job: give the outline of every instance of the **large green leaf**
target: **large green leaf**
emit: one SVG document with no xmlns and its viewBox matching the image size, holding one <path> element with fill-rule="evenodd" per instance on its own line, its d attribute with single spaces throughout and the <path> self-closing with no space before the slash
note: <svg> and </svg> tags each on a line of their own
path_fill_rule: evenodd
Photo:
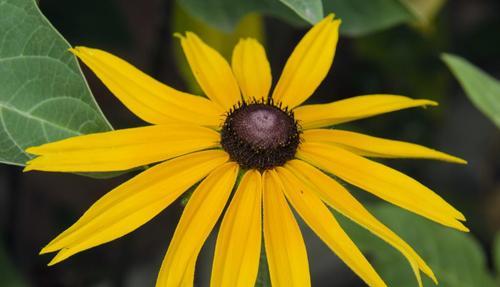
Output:
<svg viewBox="0 0 500 287">
<path fill-rule="evenodd" d="M 450 54 L 443 54 L 442 59 L 448 66 L 459 82 L 469 98 L 478 109 L 480 110 L 500 128 L 500 82 L 461 57 Z"/>
<path fill-rule="evenodd" d="M 494 287 L 495 285 L 491 275 L 488 271 L 484 254 L 479 244 L 470 234 L 458 232 L 434 223 L 396 207 L 385 204 L 380 204 L 371 209 L 374 215 L 409 243 L 433 269 L 441 287 L 469 287 L 473 286 Z M 342 222 L 350 234 L 363 251 L 372 256 L 375 267 L 389 286 L 410 287 L 417 287 L 417 283 L 409 265 L 401 254 L 384 242 L 365 230 L 344 218 Z M 424 286 L 435 286 L 430 279 L 424 278 Z"/>
<path fill-rule="evenodd" d="M 0 162 L 16 165 L 23 165 L 32 157 L 24 152 L 27 147 L 88 133 L 107 131 L 112 129 L 95 102 L 75 58 L 68 50 L 70 46 L 45 18 L 39 10 L 34 0 L 0 0 Z"/>
<path fill-rule="evenodd" d="M 341 27 L 341 33 L 352 36 L 360 36 L 381 30 L 415 20 L 412 15 L 398 0 L 372 0 L 368 1 L 364 0 L 324 0 L 323 4 L 324 8 L 325 14 L 333 12 L 343 21 Z"/>
</svg>

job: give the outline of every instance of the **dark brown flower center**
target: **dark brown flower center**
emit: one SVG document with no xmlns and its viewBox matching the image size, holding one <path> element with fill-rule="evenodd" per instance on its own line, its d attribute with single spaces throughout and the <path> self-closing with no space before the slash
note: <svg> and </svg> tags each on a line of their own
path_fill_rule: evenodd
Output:
<svg viewBox="0 0 500 287">
<path fill-rule="evenodd" d="M 270 102 L 255 102 L 253 103 L 243 103 L 236 106 L 229 112 L 222 128 L 221 135 L 221 144 L 225 151 L 230 155 L 231 159 L 239 163 L 242 168 L 264 170 L 283 165 L 289 160 L 294 158 L 300 139 L 300 132 L 296 121 L 292 112 Z"/>
</svg>

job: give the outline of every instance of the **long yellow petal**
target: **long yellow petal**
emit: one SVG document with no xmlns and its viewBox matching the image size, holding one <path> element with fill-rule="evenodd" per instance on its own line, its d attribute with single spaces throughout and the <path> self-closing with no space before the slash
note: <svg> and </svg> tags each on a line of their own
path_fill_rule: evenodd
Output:
<svg viewBox="0 0 500 287">
<path fill-rule="evenodd" d="M 271 281 L 273 287 L 304 287 L 311 286 L 308 261 L 306 249 L 301 232 L 293 214 L 287 203 L 280 185 L 267 170 L 263 176 L 263 200 L 264 236 L 265 248 L 269 269 Z"/>
<path fill-rule="evenodd" d="M 304 141 L 312 143 L 317 143 L 334 144 L 359 155 L 371 157 L 392 158 L 419 158 L 441 160 L 455 163 L 466 164 L 464 160 L 448 154 L 439 151 L 415 144 L 406 142 L 392 140 L 375 137 L 353 132 L 335 129 L 313 129 L 303 131 L 303 137 Z"/>
<path fill-rule="evenodd" d="M 314 167 L 300 160 L 293 160 L 288 162 L 285 166 L 298 180 L 301 187 L 315 193 L 327 204 L 342 214 L 365 228 L 391 245 L 403 254 L 409 262 L 421 287 L 422 287 L 422 282 L 419 269 L 426 274 L 437 284 L 436 277 L 430 268 L 418 254 L 403 240 L 377 219 L 367 210 L 363 206 L 349 191 L 336 181 Z"/>
<path fill-rule="evenodd" d="M 407 97 L 395 95 L 367 95 L 354 97 L 326 104 L 307 105 L 296 108 L 294 111 L 296 118 L 304 129 L 309 129 L 334 125 L 369 117 L 398 110 L 421 106 L 434 106 L 438 103 L 429 100 L 419 99 L 412 99 Z"/>
<path fill-rule="evenodd" d="M 41 254 L 61 250 L 49 264 L 55 264 L 79 252 L 116 239 L 136 229 L 151 219 L 175 200 L 186 190 L 205 176 L 211 171 L 228 160 L 227 153 L 220 151 L 204 151 L 180 157 L 153 167 L 121 185 L 105 195 L 93 205 L 85 213 L 77 222 L 42 249 Z"/>
<path fill-rule="evenodd" d="M 173 121 L 182 121 L 206 126 L 217 127 L 220 125 L 221 117 L 225 111 L 205 98 L 184 93 L 167 86 L 147 75 L 125 61 L 111 54 L 101 50 L 84 47 L 77 47 L 70 50 L 87 65 L 117 98 L 130 110 L 135 114 L 147 122 L 155 124 L 161 124 L 170 123 Z"/>
<path fill-rule="evenodd" d="M 30 148 L 25 151 L 40 156 L 28 162 L 25 171 L 34 170 L 76 172 L 110 171 L 123 170 L 168 159 L 173 157 L 200 150 L 219 146 L 220 135 L 212 129 L 199 126 L 180 124 L 161 125 L 127 129 L 75 137 Z"/>
<path fill-rule="evenodd" d="M 180 38 L 182 48 L 193 73 L 198 83 L 209 98 L 216 103 L 226 111 L 235 105 L 241 99 L 239 87 L 230 67 L 226 60 L 215 50 L 202 41 L 198 36 L 191 32 L 187 32 L 186 36 L 176 35 Z"/>
<path fill-rule="evenodd" d="M 457 210 L 450 205 L 438 195 L 420 183 L 404 174 L 379 163 L 361 157 L 336 146 L 311 143 L 303 143 L 297 153 L 297 157 L 306 161 L 324 170 L 389 202 L 444 225 L 464 231 L 469 231 L 459 220 L 465 220 L 464 216 Z"/>
<path fill-rule="evenodd" d="M 156 286 L 160 287 L 176 287 L 186 280 L 185 276 L 186 272 L 192 272 L 192 257 L 196 258 L 202 247 L 204 242 L 215 225 L 223 210 L 233 188 L 238 172 L 238 165 L 233 162 L 229 162 L 213 171 L 209 175 L 197 188 L 189 200 L 184 210 L 176 229 L 166 255 L 163 261 L 157 281 Z"/>
<path fill-rule="evenodd" d="M 300 181 L 296 179 L 291 172 L 282 167 L 277 167 L 276 172 L 271 171 L 276 180 L 282 182 L 284 191 L 287 198 L 296 211 L 304 220 L 308 225 L 322 240 L 334 252 L 369 286 L 387 286 L 355 244 L 343 230 L 336 220 L 333 215 L 317 196 L 308 189 L 301 188 Z"/>
<path fill-rule="evenodd" d="M 241 39 L 234 49 L 232 57 L 232 68 L 245 100 L 249 102 L 254 99 L 258 100 L 267 99 L 272 82 L 271 69 L 264 49 L 260 43 L 256 40 L 251 38 Z"/>
<path fill-rule="evenodd" d="M 216 245 L 211 280 L 211 286 L 216 287 L 231 287 L 235 286 L 244 287 L 246 286 L 251 287 L 255 286 L 258 271 L 261 248 L 261 239 L 262 230 L 261 223 L 262 195 L 261 176 L 259 172 L 255 170 L 249 170 L 243 177 L 235 194 L 222 221 Z"/>
<path fill-rule="evenodd" d="M 293 51 L 286 64 L 272 96 L 275 102 L 280 102 L 285 106 L 293 108 L 299 105 L 311 96 L 326 76 L 332 64 L 338 39 L 340 20 L 333 20 L 335 15 L 331 14 L 318 23 L 306 34 Z"/>
</svg>

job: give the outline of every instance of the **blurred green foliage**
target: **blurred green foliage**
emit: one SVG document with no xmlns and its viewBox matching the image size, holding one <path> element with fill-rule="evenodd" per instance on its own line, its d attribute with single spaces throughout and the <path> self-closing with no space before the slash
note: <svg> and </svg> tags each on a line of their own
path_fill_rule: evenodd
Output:
<svg viewBox="0 0 500 287">
<path fill-rule="evenodd" d="M 0 241 L 0 286 L 11 287 L 24 287 L 28 286 L 16 269 L 15 269 L 6 252 L 3 242 Z"/>
<path fill-rule="evenodd" d="M 431 267 L 439 281 L 439 286 L 446 287 L 470 287 L 474 286 L 489 287 L 496 286 L 493 276 L 487 268 L 485 256 L 482 248 L 470 234 L 455 231 L 393 206 L 386 204 L 378 204 L 370 208 L 373 214 L 413 247 Z M 372 261 L 376 269 L 389 286 L 412 287 L 418 286 L 410 266 L 404 257 L 396 250 L 386 243 L 342 216 L 342 222 L 348 233 L 362 250 L 372 256 Z M 430 279 L 424 275 L 424 286 L 436 286 Z"/>
</svg>

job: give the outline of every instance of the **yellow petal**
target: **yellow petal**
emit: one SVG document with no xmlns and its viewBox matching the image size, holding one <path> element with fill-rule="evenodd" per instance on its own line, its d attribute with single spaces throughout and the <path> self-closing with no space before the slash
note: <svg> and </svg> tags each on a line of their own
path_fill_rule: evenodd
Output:
<svg viewBox="0 0 500 287">
<path fill-rule="evenodd" d="M 123 170 L 168 159 L 173 157 L 200 150 L 219 146 L 220 136 L 217 132 L 208 128 L 198 126 L 181 124 L 170 124 L 127 129 L 75 137 L 35 147 L 28 148 L 26 151 L 40 156 L 28 162 L 25 171 L 34 170 L 76 172 L 110 171 Z"/>
<path fill-rule="evenodd" d="M 245 39 L 241 39 L 234 49 L 232 57 L 232 68 L 241 90 L 243 94 L 244 99 L 249 102 L 255 99 L 258 100 L 267 99 L 271 85 L 272 79 L 270 66 L 264 49 L 260 43 L 254 39 L 249 38 Z"/>
<path fill-rule="evenodd" d="M 280 185 L 267 170 L 263 176 L 263 200 L 264 236 L 265 248 L 269 269 L 271 281 L 273 287 L 304 287 L 311 286 L 308 261 L 306 249 L 299 227 L 292 212 L 287 203 Z"/>
<path fill-rule="evenodd" d="M 464 216 L 435 193 L 415 180 L 407 176 L 402 173 L 376 162 L 363 158 L 336 146 L 311 143 L 303 143 L 297 153 L 297 157 L 306 161 L 330 173 L 391 203 L 420 215 L 444 225 L 464 231 L 469 231 L 459 220 L 465 220 Z"/>
<path fill-rule="evenodd" d="M 322 172 L 310 165 L 300 160 L 293 160 L 288 162 L 285 166 L 297 179 L 301 187 L 315 193 L 327 204 L 342 214 L 365 228 L 391 245 L 403 254 L 407 259 L 412 267 L 420 287 L 422 286 L 420 273 L 420 269 L 431 278 L 437 285 L 437 280 L 432 271 L 420 256 L 403 240 L 382 223 L 375 218 L 369 211 L 365 209 L 361 203 L 349 193 L 349 191 L 336 181 Z"/>
<path fill-rule="evenodd" d="M 294 110 L 295 116 L 304 129 L 308 129 L 329 126 L 356 120 L 373 116 L 403 109 L 421 106 L 434 106 L 438 103 L 429 100 L 419 99 L 412 99 L 407 97 L 394 95 L 367 95 L 354 97 L 326 104 L 305 105 Z"/>
<path fill-rule="evenodd" d="M 179 286 L 184 279 L 186 272 L 191 272 L 192 268 L 192 258 L 197 257 L 206 239 L 216 223 L 224 208 L 234 185 L 238 171 L 238 165 L 233 162 L 229 162 L 213 171 L 197 188 L 189 200 L 184 210 L 176 229 L 165 257 L 163 261 L 156 285 L 164 287 L 175 286 Z"/>
<path fill-rule="evenodd" d="M 221 116 L 225 111 L 207 99 L 181 92 L 165 85 L 147 75 L 125 61 L 111 54 L 101 50 L 82 47 L 77 47 L 70 50 L 87 65 L 117 98 L 129 109 L 135 114 L 147 122 L 155 124 L 161 124 L 170 123 L 173 121 L 181 121 L 214 127 L 218 127 L 220 124 Z"/>
<path fill-rule="evenodd" d="M 180 157 L 153 167 L 121 185 L 105 195 L 93 205 L 85 213 L 77 222 L 42 249 L 41 254 L 61 250 L 49 265 L 57 263 L 76 253 L 113 240 L 131 232 L 151 219 L 175 200 L 186 190 L 214 169 L 228 160 L 227 153 L 220 151 L 204 151 Z"/>
<path fill-rule="evenodd" d="M 255 286 L 258 271 L 261 248 L 261 219 L 262 197 L 261 176 L 259 172 L 255 170 L 249 170 L 243 177 L 222 221 L 216 245 L 211 280 L 211 286 L 216 287 L 230 287 L 237 286 L 244 287 L 246 286 L 251 287 Z"/>
<path fill-rule="evenodd" d="M 272 96 L 275 102 L 280 102 L 285 106 L 293 108 L 299 105 L 311 96 L 326 76 L 332 64 L 338 39 L 340 20 L 333 20 L 334 16 L 331 14 L 318 23 L 306 34 L 293 51 L 286 64 Z"/>
<path fill-rule="evenodd" d="M 209 46 L 193 33 L 187 31 L 186 36 L 177 35 L 180 39 L 183 50 L 193 73 L 198 83 L 209 98 L 216 103 L 226 111 L 240 101 L 240 93 L 238 85 L 230 67 L 226 60 L 215 50 Z"/>
<path fill-rule="evenodd" d="M 355 244 L 343 230 L 336 220 L 333 215 L 317 196 L 308 189 L 301 188 L 300 182 L 286 169 L 282 167 L 278 167 L 275 172 L 271 172 L 277 181 L 281 180 L 286 197 L 297 212 L 304 220 L 306 223 L 322 240 L 341 259 L 369 286 L 387 286 L 374 269 Z"/>
<path fill-rule="evenodd" d="M 359 155 L 371 157 L 392 158 L 419 158 L 440 160 L 445 161 L 464 164 L 466 161 L 439 151 L 415 144 L 411 143 L 386 139 L 365 135 L 353 132 L 335 129 L 315 129 L 304 131 L 303 136 L 304 141 L 314 143 L 334 144 Z"/>
</svg>

